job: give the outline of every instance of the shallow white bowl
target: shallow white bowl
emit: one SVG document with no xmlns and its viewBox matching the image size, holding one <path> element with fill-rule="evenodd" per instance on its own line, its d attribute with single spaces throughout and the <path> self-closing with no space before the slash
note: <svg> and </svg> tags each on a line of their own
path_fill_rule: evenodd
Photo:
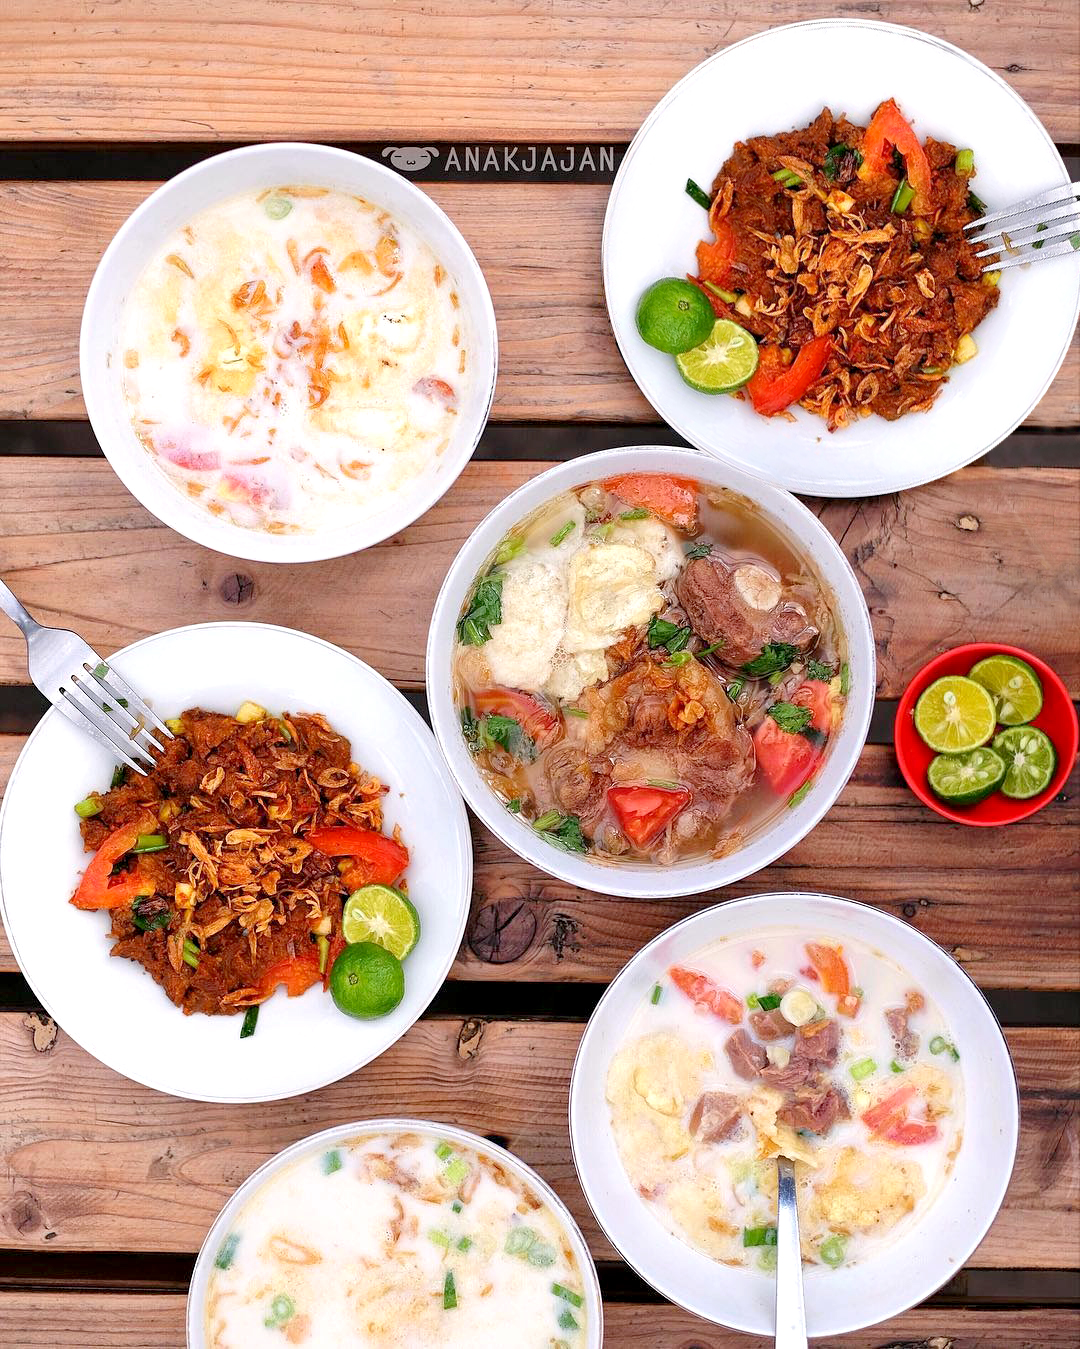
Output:
<svg viewBox="0 0 1080 1349">
<path fill-rule="evenodd" d="M 803 838 L 830 808 L 851 775 L 865 741 L 875 694 L 875 648 L 867 607 L 855 575 L 836 542 L 813 513 L 791 495 L 695 450 L 639 445 L 595 453 L 550 469 L 514 491 L 477 526 L 452 564 L 437 599 L 429 632 L 426 660 L 428 698 L 433 727 L 454 776 L 471 808 L 511 850 L 550 875 L 582 888 L 627 897 L 658 898 L 697 893 L 727 885 L 769 864 Z M 503 537 L 526 516 L 561 493 L 589 482 L 628 472 L 667 472 L 736 491 L 757 504 L 762 514 L 809 559 L 832 594 L 848 644 L 851 686 L 841 731 L 834 737 L 809 793 L 799 805 L 780 814 L 769 827 L 753 835 L 748 845 L 724 858 L 665 866 L 607 862 L 561 851 L 542 840 L 530 826 L 508 810 L 485 781 L 465 743 L 453 697 L 451 671 L 456 622 L 475 577 Z"/>
<path fill-rule="evenodd" d="M 19 966 L 47 1012 L 88 1052 L 120 1074 L 174 1096 L 233 1103 L 278 1099 L 314 1090 L 349 1074 L 382 1053 L 414 1023 L 443 983 L 459 946 L 471 898 L 472 854 L 465 809 L 425 724 L 403 696 L 371 668 L 335 646 L 302 633 L 262 624 L 220 623 L 177 629 L 144 639 L 117 653 L 112 663 L 164 719 L 196 705 L 232 714 L 248 698 L 274 711 L 320 712 L 351 741 L 356 760 L 391 788 L 384 800 L 385 828 L 399 824 L 410 851 L 409 890 L 423 922 L 420 942 L 405 962 L 406 993 L 397 1010 L 382 1019 L 363 1021 L 344 1016 L 319 988 L 289 1000 L 281 988 L 262 1007 L 255 1035 L 241 1041 L 239 1016 L 184 1015 L 135 961 L 111 958 L 108 914 L 79 911 L 67 903 L 87 863 L 73 807 L 89 790 L 107 788 L 114 765 L 110 753 L 52 709 L 30 737 L 12 772 L 0 812 L 0 914 Z"/>
<path fill-rule="evenodd" d="M 608 1066 L 621 1044 L 629 1020 L 667 969 L 718 939 L 795 926 L 861 940 L 882 950 L 936 999 L 960 1043 L 966 1110 L 961 1149 L 944 1189 L 921 1222 L 869 1260 L 839 1271 L 808 1266 L 804 1281 L 809 1336 L 839 1335 L 881 1322 L 924 1300 L 960 1269 L 986 1234 L 1003 1201 L 1015 1159 L 1019 1122 L 1019 1101 L 1014 1071 L 1002 1031 L 979 989 L 951 956 L 909 924 L 863 904 L 817 893 L 754 895 L 700 912 L 668 929 L 639 952 L 609 986 L 588 1023 L 574 1064 L 570 1094 L 570 1125 L 573 1156 L 584 1193 L 601 1228 L 631 1266 L 664 1296 L 713 1322 L 758 1335 L 773 1334 L 774 1279 L 758 1270 L 730 1268 L 712 1260 L 674 1236 L 656 1219 L 628 1179 L 615 1144 L 605 1092 Z"/>
<path fill-rule="evenodd" d="M 965 52 L 923 32 L 862 19 L 828 19 L 777 27 L 727 47 L 689 72 L 652 111 L 630 145 L 610 194 L 603 235 L 603 274 L 610 319 L 629 372 L 660 415 L 691 443 L 791 491 L 842 497 L 897 491 L 941 477 L 986 453 L 1030 414 L 1052 382 L 1066 354 L 1080 308 L 1080 267 L 1072 257 L 1003 272 L 999 305 L 975 332 L 979 355 L 954 371 L 931 411 L 890 423 L 874 415 L 830 435 L 821 419 L 796 407 L 794 423 L 759 417 L 745 401 L 697 393 L 683 382 L 672 358 L 644 344 L 634 325 L 637 302 L 647 286 L 660 277 L 695 271 L 695 243 L 710 236 L 705 213 L 683 190 L 689 177 L 707 190 L 738 139 L 806 126 L 825 105 L 864 124 L 881 100 L 894 96 L 921 136 L 929 135 L 975 150 L 978 195 L 998 209 L 1070 180 L 1049 134 L 1028 106 L 1000 77 Z"/>
<path fill-rule="evenodd" d="M 337 1126 L 302 1139 L 271 1158 L 248 1177 L 222 1209 L 201 1246 L 189 1289 L 186 1320 L 188 1349 L 205 1349 L 205 1302 L 213 1264 L 222 1243 L 241 1208 L 272 1175 L 304 1155 L 347 1143 L 351 1138 L 381 1132 L 415 1132 L 458 1143 L 496 1161 L 536 1191 L 562 1221 L 582 1273 L 588 1328 L 588 1349 L 599 1349 L 603 1342 L 603 1310 L 595 1266 L 582 1234 L 566 1206 L 539 1174 L 507 1150 L 470 1131 L 458 1127 L 409 1118 L 378 1118 Z M 507 1341 L 513 1341 L 517 1327 L 506 1326 Z"/>
<path fill-rule="evenodd" d="M 494 312 L 484 276 L 468 244 L 447 215 L 421 189 L 378 162 L 350 152 L 321 145 L 285 142 L 250 146 L 211 157 L 178 174 L 152 193 L 123 224 L 101 258 L 87 296 L 80 333 L 80 379 L 88 415 L 102 450 L 127 489 L 162 522 L 196 542 L 231 556 L 271 562 L 303 562 L 335 557 L 364 549 L 399 531 L 428 510 L 446 492 L 471 457 L 490 412 L 497 367 L 497 338 Z M 351 525 L 306 534 L 278 535 L 241 527 L 210 515 L 169 480 L 134 434 L 122 392 L 121 321 L 125 300 L 165 239 L 204 209 L 243 192 L 277 186 L 286 183 L 320 186 L 358 195 L 384 208 L 420 233 L 457 284 L 470 363 L 466 388 L 449 448 L 386 504 Z"/>
</svg>

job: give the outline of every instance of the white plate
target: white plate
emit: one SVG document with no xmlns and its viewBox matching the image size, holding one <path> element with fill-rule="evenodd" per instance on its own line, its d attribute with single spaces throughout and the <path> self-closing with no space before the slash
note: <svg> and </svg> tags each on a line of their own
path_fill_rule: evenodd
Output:
<svg viewBox="0 0 1080 1349">
<path fill-rule="evenodd" d="M 249 697 L 273 711 L 322 712 L 334 728 L 351 740 L 355 759 L 391 787 L 383 803 L 387 829 L 399 824 L 410 851 L 409 892 L 421 915 L 422 939 L 405 962 L 406 994 L 398 1008 L 386 1018 L 363 1022 L 343 1015 L 319 988 L 290 1000 L 280 988 L 262 1008 L 254 1036 L 240 1041 L 240 1016 L 184 1015 L 138 964 L 111 957 L 107 914 L 82 912 L 67 903 L 87 862 L 72 806 L 92 789 L 107 788 L 114 763 L 107 751 L 51 709 L 28 740 L 12 773 L 0 813 L 0 914 L 19 965 L 45 1010 L 88 1052 L 126 1077 L 175 1096 L 232 1103 L 278 1099 L 321 1088 L 366 1064 L 393 1044 L 418 1018 L 445 979 L 462 938 L 471 892 L 472 856 L 465 809 L 426 726 L 402 695 L 375 671 L 344 651 L 310 635 L 264 624 L 221 623 L 187 627 L 149 637 L 117 653 L 112 663 L 164 718 L 196 705 L 232 714 Z"/>
<path fill-rule="evenodd" d="M 817 893 L 759 894 L 715 907 L 677 923 L 641 950 L 610 984 L 587 1025 L 574 1066 L 570 1092 L 570 1128 L 574 1160 L 584 1193 L 604 1233 L 633 1268 L 664 1296 L 710 1321 L 757 1335 L 772 1335 L 774 1281 L 759 1271 L 720 1265 L 674 1236 L 653 1215 L 627 1177 L 613 1137 L 605 1092 L 608 1068 L 631 1018 L 669 967 L 721 938 L 743 936 L 766 929 L 796 927 L 843 934 L 883 950 L 920 986 L 930 988 L 960 1044 L 966 1111 L 962 1144 L 952 1173 L 922 1221 L 870 1259 L 836 1272 L 815 1265 L 804 1272 L 809 1336 L 837 1336 L 883 1321 L 924 1300 L 962 1268 L 993 1222 L 1006 1192 L 1015 1159 L 1019 1122 L 1019 1101 L 1014 1071 L 1001 1029 L 979 989 L 951 957 L 912 926 L 869 906 Z"/>
<path fill-rule="evenodd" d="M 681 380 L 673 358 L 645 345 L 636 331 L 635 314 L 639 295 L 657 278 L 693 271 L 695 243 L 710 236 L 705 213 L 683 190 L 689 177 L 707 190 L 738 139 L 806 126 L 825 106 L 865 124 L 880 101 L 894 96 L 919 133 L 974 149 L 978 174 L 973 185 L 981 198 L 999 208 L 1069 181 L 1063 163 L 1044 127 L 1023 100 L 992 71 L 956 47 L 921 32 L 873 21 L 833 19 L 777 27 L 730 46 L 699 65 L 672 89 L 647 118 L 626 154 L 609 198 L 603 237 L 603 274 L 610 319 L 629 372 L 660 415 L 691 443 L 791 491 L 839 497 L 870 495 L 905 489 L 943 476 L 986 453 L 1025 420 L 1044 395 L 1065 357 L 1080 308 L 1080 266 L 1070 257 L 1003 272 L 1000 303 L 975 333 L 979 355 L 954 371 L 931 411 L 890 423 L 874 415 L 830 436 L 822 419 L 795 408 L 796 423 L 759 417 L 745 401 L 696 393 Z"/>
<path fill-rule="evenodd" d="M 588 1331 L 588 1349 L 600 1349 L 603 1342 L 603 1306 L 594 1262 L 578 1226 L 566 1206 L 540 1175 L 509 1151 L 472 1132 L 459 1127 L 411 1118 L 378 1118 L 337 1126 L 303 1139 L 275 1155 L 250 1175 L 224 1206 L 204 1240 L 195 1265 L 188 1295 L 186 1320 L 188 1349 L 205 1349 L 205 1301 L 214 1259 L 239 1211 L 273 1174 L 304 1155 L 341 1145 L 358 1136 L 387 1132 L 417 1132 L 468 1147 L 500 1164 L 532 1188 L 547 1203 L 562 1223 L 582 1273 Z M 508 1336 L 512 1338 L 512 1328 L 507 1327 Z"/>
</svg>

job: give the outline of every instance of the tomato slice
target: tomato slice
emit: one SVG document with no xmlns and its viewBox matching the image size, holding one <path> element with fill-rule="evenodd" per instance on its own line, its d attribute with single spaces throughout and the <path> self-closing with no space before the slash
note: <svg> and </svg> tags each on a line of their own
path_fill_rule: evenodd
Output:
<svg viewBox="0 0 1080 1349">
<path fill-rule="evenodd" d="M 284 984 L 289 997 L 299 996 L 322 979 L 316 957 L 292 957 L 281 961 L 270 967 L 261 975 L 258 986 L 262 998 L 269 998 L 279 985 Z"/>
<path fill-rule="evenodd" d="M 369 883 L 394 884 L 409 864 L 409 851 L 396 840 L 374 830 L 365 830 L 350 826 L 322 826 L 311 831 L 304 837 L 315 849 L 328 857 L 348 857 L 354 859 L 354 865 L 343 874 L 343 881 L 350 890 Z"/>
<path fill-rule="evenodd" d="M 733 228 L 727 219 L 721 218 L 716 225 L 714 241 L 700 241 L 696 250 L 699 278 L 717 285 L 722 285 L 728 277 L 735 254 L 735 237 Z"/>
<path fill-rule="evenodd" d="M 908 1084 L 899 1088 L 862 1114 L 861 1119 L 872 1132 L 882 1134 L 887 1130 L 895 1127 L 906 1118 L 908 1104 L 916 1093 L 915 1086 Z"/>
<path fill-rule="evenodd" d="M 650 786 L 635 786 L 627 785 L 608 788 L 607 798 L 626 836 L 638 847 L 644 847 L 659 835 L 691 800 L 691 792 L 685 788 L 668 789 Z"/>
<path fill-rule="evenodd" d="M 759 366 L 746 386 L 755 410 L 761 415 L 770 416 L 782 411 L 802 398 L 823 372 L 832 349 L 832 338 L 828 335 L 812 339 L 800 349 L 791 366 L 784 366 L 779 347 L 763 345 L 759 350 Z"/>
<path fill-rule="evenodd" d="M 500 715 L 514 719 L 539 746 L 544 747 L 557 739 L 560 728 L 559 716 L 548 704 L 537 697 L 519 690 L 503 688 L 492 688 L 473 693 L 473 703 L 480 714 Z"/>
<path fill-rule="evenodd" d="M 106 837 L 91 860 L 70 902 L 76 907 L 85 910 L 116 908 L 131 904 L 137 897 L 155 894 L 155 886 L 145 873 L 140 858 L 136 858 L 134 868 L 115 877 L 111 875 L 113 867 L 134 847 L 139 834 L 149 832 L 154 828 L 154 821 L 142 820 L 116 828 Z"/>
<path fill-rule="evenodd" d="M 770 717 L 766 717 L 753 733 L 758 765 L 772 788 L 778 795 L 789 795 L 806 782 L 815 769 L 824 751 L 824 743 L 816 744 L 804 734 L 785 731 Z M 829 685 L 821 681 L 805 681 L 790 695 L 789 700 L 797 706 L 809 707 L 812 711 L 811 727 L 826 737 L 832 732 L 835 706 Z"/>
<path fill-rule="evenodd" d="M 888 1141 L 898 1145 L 907 1146 L 917 1145 L 932 1141 L 939 1137 L 938 1127 L 934 1123 L 913 1121 L 908 1120 L 892 1128 L 882 1136 Z"/>
<path fill-rule="evenodd" d="M 693 480 L 658 474 L 636 473 L 608 479 L 603 484 L 605 489 L 619 496 L 631 506 L 647 509 L 677 528 L 689 531 L 696 525 L 698 509 L 695 485 Z"/>
<path fill-rule="evenodd" d="M 674 984 L 696 1005 L 735 1025 L 740 1024 L 743 1016 L 743 1003 L 729 991 L 721 987 L 704 974 L 682 967 L 676 966 L 669 969 L 669 976 Z"/>
<path fill-rule="evenodd" d="M 805 948 L 812 964 L 819 974 L 825 991 L 837 995 L 849 995 L 851 990 L 850 975 L 841 947 L 833 947 L 817 943 L 806 943 Z"/>
<path fill-rule="evenodd" d="M 903 115 L 893 99 L 888 99 L 878 107 L 864 136 L 862 149 L 863 163 L 859 171 L 861 177 L 868 179 L 884 172 L 887 168 L 891 147 L 895 148 L 904 159 L 907 177 L 914 192 L 913 209 L 917 214 L 929 210 L 929 200 L 932 184 L 932 172 L 929 159 L 912 126 Z"/>
</svg>

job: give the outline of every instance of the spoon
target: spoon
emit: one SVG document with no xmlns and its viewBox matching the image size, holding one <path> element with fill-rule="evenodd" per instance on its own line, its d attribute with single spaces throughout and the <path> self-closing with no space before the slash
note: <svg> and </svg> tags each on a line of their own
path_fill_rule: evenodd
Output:
<svg viewBox="0 0 1080 1349">
<path fill-rule="evenodd" d="M 790 1159 L 778 1155 L 778 1204 L 775 1312 L 775 1349 L 807 1349 L 803 1288 L 803 1280 L 794 1166 Z"/>
</svg>

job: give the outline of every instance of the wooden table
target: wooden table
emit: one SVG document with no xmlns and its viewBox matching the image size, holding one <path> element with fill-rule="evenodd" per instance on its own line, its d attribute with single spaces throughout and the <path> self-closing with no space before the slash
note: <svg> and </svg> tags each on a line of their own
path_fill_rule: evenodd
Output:
<svg viewBox="0 0 1080 1349">
<path fill-rule="evenodd" d="M 553 459 L 632 441 L 674 441 L 627 377 L 610 334 L 599 279 L 599 238 L 611 167 L 648 109 L 679 76 L 718 47 L 774 23 L 833 13 L 824 0 L 760 0 L 751 17 L 731 0 L 700 7 L 663 0 L 401 0 L 191 0 L 181 7 L 161 0 L 5 0 L 0 30 L 0 570 L 43 621 L 75 625 L 103 653 L 174 624 L 239 617 L 303 627 L 354 651 L 422 702 L 424 636 L 436 589 L 454 552 L 486 509 Z M 38 1010 L 5 945 L 0 954 L 0 1345 L 180 1346 L 191 1259 L 219 1206 L 258 1162 L 320 1127 L 385 1111 L 452 1120 L 505 1142 L 555 1184 L 581 1223 L 599 1263 L 611 1344 L 621 1349 L 762 1344 L 708 1325 L 660 1301 L 619 1260 L 589 1215 L 571 1166 L 566 1126 L 568 1074 L 582 1026 L 604 985 L 644 941 L 680 917 L 729 894 L 806 886 L 852 896 L 904 916 L 953 952 L 987 991 L 1006 1025 L 1024 1099 L 1020 1155 L 1003 1211 L 968 1267 L 927 1304 L 844 1344 L 1066 1348 L 1080 1338 L 1077 1099 L 1080 1077 L 1076 782 L 1036 819 L 996 833 L 949 825 L 920 806 L 900 782 L 888 736 L 893 702 L 922 660 L 959 640 L 988 639 L 1034 647 L 1080 692 L 1080 441 L 1077 349 L 1029 423 L 980 464 L 922 489 L 875 500 L 813 503 L 859 572 L 877 631 L 880 681 L 871 737 L 852 780 L 825 822 L 778 863 L 728 892 L 673 902 L 624 902 L 576 892 L 521 863 L 477 825 L 474 914 L 450 980 L 428 1014 L 388 1053 L 358 1074 L 309 1098 L 237 1109 L 177 1101 L 131 1084 L 89 1058 Z M 190 544 L 161 526 L 118 484 L 86 425 L 77 372 L 77 323 L 92 268 L 115 228 L 163 177 L 228 143 L 298 137 L 356 145 L 379 157 L 384 146 L 435 146 L 440 155 L 418 176 L 463 229 L 487 273 L 499 318 L 502 359 L 493 421 L 461 482 L 423 519 L 369 553 L 300 569 L 238 563 Z M 1080 147 L 1080 28 L 1070 1 L 894 0 L 886 15 L 957 42 L 1002 74 L 1030 101 L 1075 166 Z M 13 628 L 0 628 L 0 763 L 4 777 L 40 711 Z M 552 147 L 573 169 L 533 182 L 504 169 L 503 142 Z M 443 181 L 451 147 L 461 163 L 478 146 L 479 171 Z M 884 14 L 882 5 L 843 2 L 838 12 Z"/>
</svg>

